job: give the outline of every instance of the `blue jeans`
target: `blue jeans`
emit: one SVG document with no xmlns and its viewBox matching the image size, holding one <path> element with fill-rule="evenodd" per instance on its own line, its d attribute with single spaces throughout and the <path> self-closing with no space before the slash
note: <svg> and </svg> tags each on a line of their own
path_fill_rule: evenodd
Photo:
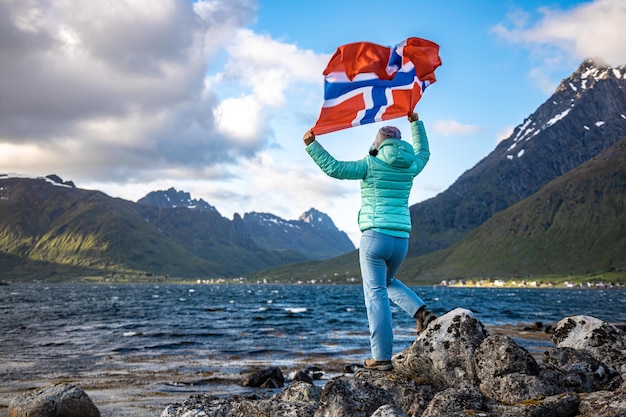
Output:
<svg viewBox="0 0 626 417">
<path fill-rule="evenodd" d="M 393 341 L 392 322 L 392 315 L 390 305 L 390 300 L 392 301 L 412 317 L 424 303 L 415 293 L 395 277 L 408 251 L 408 238 L 401 238 L 395 237 L 371 230 L 365 230 L 361 236 L 359 252 L 360 267 L 363 283 L 364 297 L 370 331 L 370 341 L 372 357 L 377 360 L 390 360 L 392 356 Z"/>
</svg>

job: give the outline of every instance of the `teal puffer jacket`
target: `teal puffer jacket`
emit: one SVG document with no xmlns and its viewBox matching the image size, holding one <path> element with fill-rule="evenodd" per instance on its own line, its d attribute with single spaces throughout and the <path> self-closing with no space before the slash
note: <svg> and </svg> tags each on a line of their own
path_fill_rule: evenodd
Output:
<svg viewBox="0 0 626 417">
<path fill-rule="evenodd" d="M 339 161 L 332 157 L 316 140 L 307 146 L 306 150 L 319 167 L 329 176 L 340 179 L 361 179 L 361 206 L 358 218 L 360 230 L 374 229 L 397 236 L 408 237 L 411 227 L 410 215 L 408 201 L 414 177 L 422 171 L 430 156 L 427 136 L 421 120 L 411 123 L 413 146 L 403 140 L 387 139 L 379 147 L 379 151 L 376 157 L 368 156 L 358 161 Z"/>
</svg>

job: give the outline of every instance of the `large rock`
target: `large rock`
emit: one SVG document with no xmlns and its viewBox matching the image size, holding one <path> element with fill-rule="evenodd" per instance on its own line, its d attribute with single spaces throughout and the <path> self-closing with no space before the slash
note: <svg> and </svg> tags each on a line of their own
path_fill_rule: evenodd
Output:
<svg viewBox="0 0 626 417">
<path fill-rule="evenodd" d="M 555 332 L 552 337 L 554 344 L 558 347 L 569 347 L 574 349 L 587 351 L 594 357 L 601 362 L 614 368 L 622 374 L 626 374 L 626 334 L 621 330 L 615 326 L 594 317 L 580 315 L 565 318 L 558 322 Z"/>
<path fill-rule="evenodd" d="M 622 378 L 616 370 L 593 357 L 588 351 L 565 347 L 548 349 L 543 355 L 543 362 L 548 366 L 560 371 L 559 384 L 565 388 L 578 392 L 590 392 L 602 390 L 608 390 L 612 391 L 618 388 L 622 382 Z"/>
<path fill-rule="evenodd" d="M 514 404 L 497 403 L 491 404 L 490 409 L 494 417 L 574 417 L 579 415 L 579 409 L 580 400 L 575 394 L 560 394 L 553 396 L 544 398 L 540 400 L 526 401 L 520 403 Z M 596 417 L 595 413 L 585 415 L 585 417 Z"/>
<path fill-rule="evenodd" d="M 367 378 L 356 377 L 352 378 L 342 377 L 335 377 L 326 384 L 323 391 L 315 417 L 369 417 L 384 405 L 395 405 L 391 395 L 387 391 L 368 381 Z"/>
<path fill-rule="evenodd" d="M 507 336 L 489 335 L 470 310 L 456 309 L 434 321 L 412 345 L 393 358 L 395 372 L 381 372 L 362 369 L 354 374 L 334 377 L 322 388 L 294 379 L 288 388 L 270 397 L 258 396 L 224 399 L 201 395 L 192 396 L 181 405 L 169 405 L 161 417 L 456 417 L 622 417 L 626 415 L 626 383 L 613 366 L 595 356 L 604 353 L 611 363 L 622 366 L 624 358 L 617 355 L 623 345 L 623 331 L 591 317 L 570 317 L 561 321 L 555 334 L 555 343 L 562 345 L 546 351 L 542 363 L 538 363 L 529 352 Z M 562 346 L 571 343 L 579 348 Z"/>
<path fill-rule="evenodd" d="M 483 415 L 484 409 L 484 398 L 478 389 L 465 387 L 461 389 L 449 388 L 436 394 L 433 399 L 429 404 L 422 417 L 465 416 Z"/>
<path fill-rule="evenodd" d="M 588 394 L 582 394 L 579 409 L 580 414 L 583 415 L 597 417 L 622 417 L 626 416 L 626 380 L 616 392 L 608 391 L 599 391 Z"/>
<path fill-rule="evenodd" d="M 397 407 L 390 405 L 383 405 L 372 414 L 371 417 L 408 417 L 406 413 L 401 409 Z"/>
<path fill-rule="evenodd" d="M 269 398 L 265 398 L 253 395 L 244 397 L 222 398 L 214 397 L 204 394 L 195 394 L 181 404 L 171 404 L 162 412 L 161 417 L 206 417 L 210 416 L 233 417 L 261 417 L 274 416 L 313 417 L 318 407 L 322 389 L 301 381 L 296 381 L 284 390 Z"/>
<path fill-rule="evenodd" d="M 241 386 L 248 387 L 275 388 L 279 388 L 284 386 L 284 377 L 279 367 L 271 367 L 255 371 L 245 376 L 240 382 Z"/>
<path fill-rule="evenodd" d="M 373 384 L 388 392 L 391 396 L 395 404 L 402 408 L 407 415 L 414 416 L 418 416 L 422 414 L 437 392 L 432 386 L 416 378 L 409 378 L 401 374 L 393 373 L 387 375 L 383 378 L 377 371 L 369 371 L 363 370 L 356 375 L 355 378 L 366 378 Z"/>
<path fill-rule="evenodd" d="M 480 346 L 476 353 L 476 359 L 478 366 L 478 376 L 481 382 L 491 378 L 498 377 L 513 373 L 521 373 L 535 376 L 539 374 L 539 367 L 537 363 L 530 353 L 524 348 L 518 345 L 514 340 L 507 336 L 501 335 L 493 335 L 486 338 Z"/>
<path fill-rule="evenodd" d="M 515 343 L 512 339 L 506 336 L 494 335 L 485 339 L 476 353 L 476 358 L 478 366 L 478 375 L 480 382 L 480 390 L 488 397 L 504 403 L 516 403 L 535 398 L 550 396 L 562 391 L 549 382 L 539 377 L 539 365 L 528 351 Z"/>
<path fill-rule="evenodd" d="M 470 310 L 458 308 L 438 318 L 428 326 L 411 346 L 395 356 L 392 360 L 396 371 L 407 376 L 422 378 L 439 389 L 452 388 L 461 388 L 468 385 L 478 385 L 478 372 L 475 358 L 476 352 L 488 334 L 482 325 Z"/>
<path fill-rule="evenodd" d="M 88 396 L 81 388 L 68 384 L 53 384 L 22 395 L 17 397 L 10 402 L 8 409 L 8 413 L 9 417 L 100 417 L 100 412 Z"/>
</svg>

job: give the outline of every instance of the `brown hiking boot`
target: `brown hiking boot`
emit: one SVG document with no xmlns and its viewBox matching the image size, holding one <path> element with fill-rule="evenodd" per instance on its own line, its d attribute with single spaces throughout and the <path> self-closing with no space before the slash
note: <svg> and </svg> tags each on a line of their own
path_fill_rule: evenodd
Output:
<svg viewBox="0 0 626 417">
<path fill-rule="evenodd" d="M 427 328 L 429 324 L 437 318 L 437 317 L 423 306 L 418 309 L 419 310 L 415 313 L 414 317 L 416 321 L 416 328 L 418 335 Z"/>
<path fill-rule="evenodd" d="M 364 361 L 364 367 L 368 369 L 370 369 L 382 371 L 388 371 L 393 369 L 393 366 L 391 360 L 385 361 L 379 361 L 372 358 L 369 358 Z"/>
</svg>

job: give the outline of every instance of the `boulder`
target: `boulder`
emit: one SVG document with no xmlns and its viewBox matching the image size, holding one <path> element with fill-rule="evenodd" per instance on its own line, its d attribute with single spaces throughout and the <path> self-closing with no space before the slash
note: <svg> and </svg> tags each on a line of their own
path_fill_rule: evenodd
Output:
<svg viewBox="0 0 626 417">
<path fill-rule="evenodd" d="M 313 385 L 302 381 L 294 381 L 288 388 L 277 394 L 273 398 L 278 401 L 289 403 L 318 403 L 320 400 L 322 388 Z"/>
<path fill-rule="evenodd" d="M 8 417 L 100 417 L 100 413 L 98 409 L 85 392 L 80 388 L 70 384 L 61 383 L 51 385 L 26 393 L 15 398 L 9 403 L 8 412 Z"/>
<path fill-rule="evenodd" d="M 365 378 L 359 377 L 350 378 L 346 377 L 335 377 L 326 384 L 323 390 L 315 417 L 369 417 L 381 407 L 385 405 L 395 405 L 391 395 L 385 390 L 372 383 Z"/>
<path fill-rule="evenodd" d="M 381 377 L 380 372 L 363 370 L 354 378 L 365 378 L 373 384 L 386 391 L 390 394 L 395 404 L 402 408 L 409 416 L 417 416 L 421 415 L 432 399 L 437 392 L 432 386 L 416 378 L 409 378 L 401 374 L 393 373 Z"/>
<path fill-rule="evenodd" d="M 550 396 L 563 391 L 549 381 L 539 377 L 539 366 L 530 353 L 524 348 L 518 345 L 509 336 L 495 335 L 486 338 L 476 353 L 476 358 L 478 366 L 478 375 L 480 382 L 479 386 L 482 393 L 488 397 L 504 403 L 515 403 L 536 398 Z"/>
<path fill-rule="evenodd" d="M 626 382 L 615 366 L 623 366 L 624 357 L 619 356 L 624 344 L 622 331 L 600 320 L 581 316 L 565 318 L 557 325 L 553 340 L 560 345 L 545 352 L 542 362 L 538 363 L 529 352 L 507 336 L 489 335 L 470 310 L 457 309 L 437 319 L 407 349 L 391 358 L 396 372 L 381 372 L 354 367 L 346 368 L 344 375 L 332 378 L 321 388 L 294 377 L 289 387 L 271 397 L 253 396 L 223 399 L 202 395 L 193 396 L 182 404 L 169 406 L 160 417 L 268 417 L 470 417 L 619 417 L 626 416 Z M 607 362 L 602 362 L 601 354 L 606 354 Z M 262 375 L 277 375 L 275 370 Z"/>
<path fill-rule="evenodd" d="M 529 400 L 514 404 L 496 403 L 490 404 L 490 409 L 494 416 L 501 417 L 574 417 L 579 415 L 578 409 L 580 402 L 579 398 L 575 394 L 567 393 L 544 398 L 540 400 Z M 586 417 L 595 417 L 595 414 L 587 414 Z"/>
<path fill-rule="evenodd" d="M 476 353 L 476 359 L 478 366 L 478 376 L 481 381 L 513 373 L 521 373 L 535 376 L 539 374 L 539 367 L 536 361 L 530 353 L 524 348 L 515 343 L 510 337 L 501 335 L 494 335 L 486 338 L 482 343 Z"/>
<path fill-rule="evenodd" d="M 253 395 L 242 397 L 222 398 L 214 397 L 204 394 L 194 395 L 181 404 L 171 404 L 162 412 L 161 417 L 203 417 L 212 416 L 235 417 L 259 417 L 276 416 L 313 417 L 318 407 L 322 389 L 301 381 L 296 381 L 284 390 L 270 398 L 266 398 Z"/>
<path fill-rule="evenodd" d="M 482 325 L 470 310 L 458 308 L 436 319 L 419 336 L 411 346 L 392 358 L 393 365 L 396 372 L 412 377 L 423 378 L 438 389 L 459 388 L 469 385 L 478 385 L 478 372 L 475 357 L 476 352 L 488 334 Z"/>
<path fill-rule="evenodd" d="M 387 404 L 382 406 L 373 413 L 370 417 L 408 417 L 406 413 L 401 409 L 392 405 Z"/>
<path fill-rule="evenodd" d="M 461 389 L 451 388 L 438 392 L 429 404 L 422 416 L 423 417 L 470 416 L 483 415 L 481 410 L 485 410 L 484 405 L 484 399 L 482 393 L 475 388 L 466 387 Z"/>
<path fill-rule="evenodd" d="M 599 391 L 587 394 L 580 394 L 581 400 L 579 408 L 580 415 L 599 417 L 621 417 L 626 416 L 626 382 L 623 382 L 619 389 L 616 391 Z"/>
<path fill-rule="evenodd" d="M 555 369 L 560 373 L 559 384 L 565 388 L 577 392 L 590 392 L 602 390 L 616 390 L 622 382 L 622 378 L 616 370 L 598 360 L 585 350 L 577 350 L 573 348 L 565 347 L 548 349 L 543 355 L 543 363 Z"/>
<path fill-rule="evenodd" d="M 565 318 L 558 322 L 554 333 L 552 339 L 556 347 L 568 347 L 579 350 L 583 350 L 588 352 L 599 361 L 609 366 L 614 368 L 621 374 L 626 374 L 626 334 L 619 328 L 611 324 L 596 318 L 588 316 L 579 315 Z"/>
<path fill-rule="evenodd" d="M 240 381 L 240 385 L 247 387 L 276 388 L 284 387 L 284 377 L 279 367 L 271 367 L 269 368 L 261 369 L 253 372 L 247 375 Z"/>
</svg>

